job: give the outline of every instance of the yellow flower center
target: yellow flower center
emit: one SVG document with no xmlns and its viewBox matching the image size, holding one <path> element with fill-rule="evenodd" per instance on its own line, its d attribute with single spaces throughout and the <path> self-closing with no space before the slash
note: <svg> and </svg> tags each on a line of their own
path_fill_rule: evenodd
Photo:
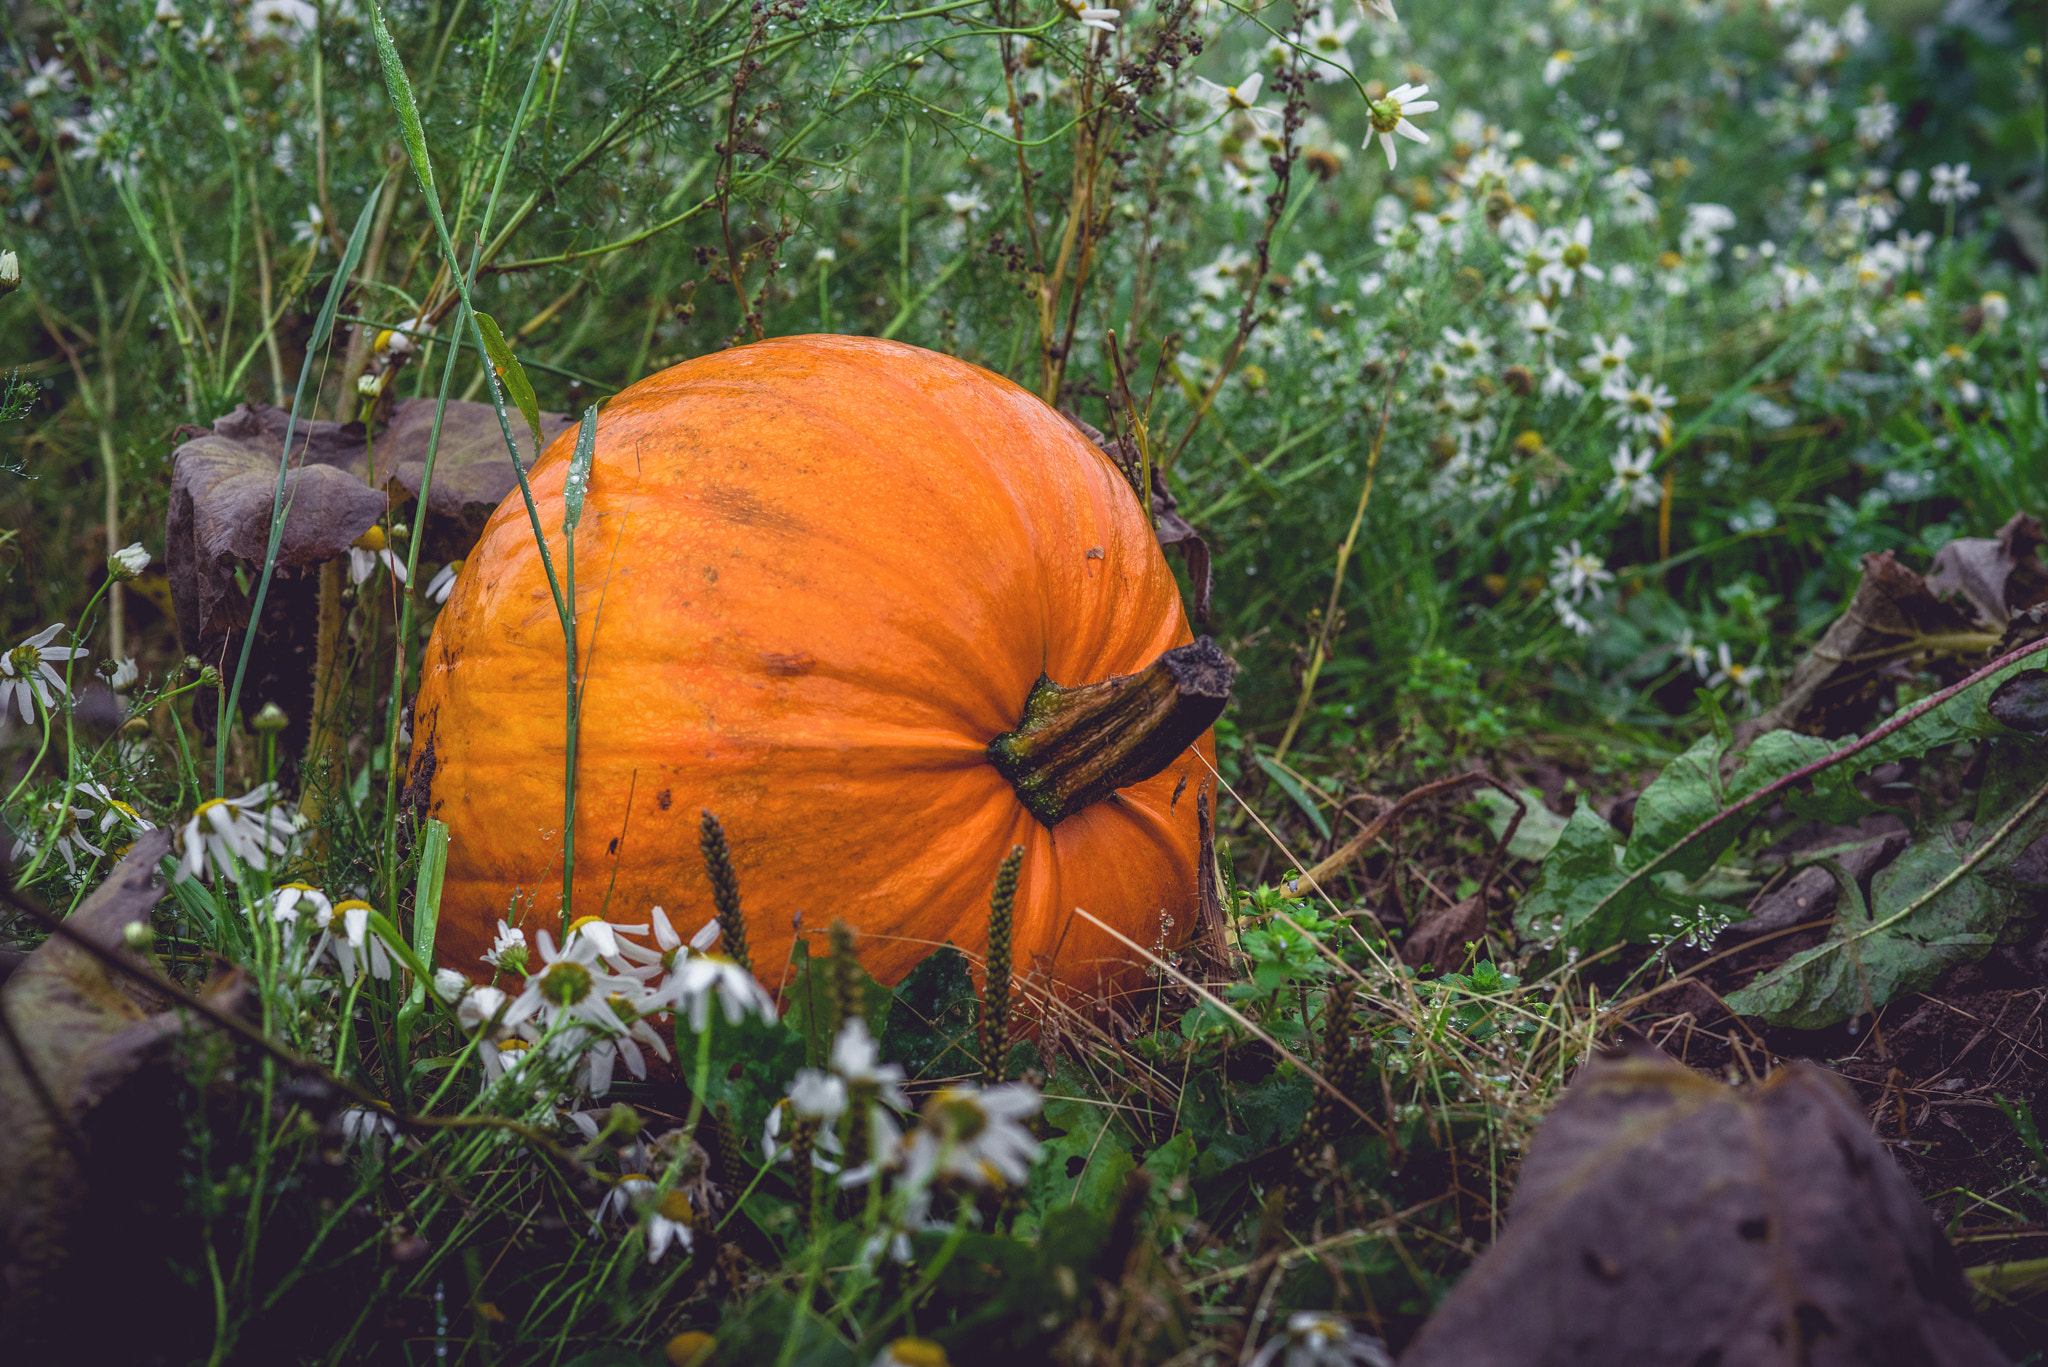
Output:
<svg viewBox="0 0 2048 1367">
<path fill-rule="evenodd" d="M 382 526 L 373 526 L 351 543 L 355 548 L 377 553 L 388 548 L 388 539 Z"/>
<path fill-rule="evenodd" d="M 1577 243 L 1573 243 L 1566 246 L 1561 256 L 1562 263 L 1573 270 L 1582 266 L 1587 262 L 1589 254 L 1585 247 Z"/>
<path fill-rule="evenodd" d="M 577 1004 L 588 996 L 593 986 L 591 975 L 582 965 L 571 961 L 561 961 L 548 966 L 541 975 L 540 990 L 543 997 L 555 1005 L 565 1007 Z"/>
<path fill-rule="evenodd" d="M 892 1341 L 888 1351 L 888 1360 L 897 1367 L 949 1367 L 949 1360 L 942 1346 L 930 1340 L 906 1337 Z"/>
</svg>

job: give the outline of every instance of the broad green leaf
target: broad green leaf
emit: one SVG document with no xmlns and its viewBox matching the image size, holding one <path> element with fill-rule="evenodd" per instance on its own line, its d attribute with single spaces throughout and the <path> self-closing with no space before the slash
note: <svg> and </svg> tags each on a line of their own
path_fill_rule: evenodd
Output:
<svg viewBox="0 0 2048 1367">
<path fill-rule="evenodd" d="M 1128 1136 L 1111 1105 L 1069 1095 L 1047 1095 L 1043 1114 L 1047 1124 L 1065 1132 L 1046 1141 L 1028 1180 L 1027 1205 L 1042 1220 L 1053 1211 L 1073 1207 L 1105 1215 L 1114 1209 L 1126 1176 L 1135 1165 Z"/>
<path fill-rule="evenodd" d="M 1989 703 L 2000 686 L 2016 676 L 2041 670 L 2038 656 L 2007 666 L 1961 692 L 1844 763 L 1815 776 L 1811 798 L 1797 798 L 1791 805 L 1796 813 L 1827 819 L 1834 810 L 1852 806 L 1859 812 L 1869 810 L 1854 793 L 1853 778 L 1885 763 L 1924 755 L 1934 750 L 1963 741 L 2023 734 L 1993 716 Z"/>
<path fill-rule="evenodd" d="M 528 424 L 534 437 L 536 452 L 541 448 L 541 419 L 536 396 L 531 384 L 492 316 L 479 312 L 475 317 L 483 338 L 483 343 L 494 372 Z M 575 519 L 580 517 L 582 500 L 580 488 L 572 484 L 564 494 L 574 501 L 573 511 L 565 510 L 565 522 L 573 529 Z M 594 435 L 595 408 L 585 414 L 585 433 L 579 436 L 578 456 L 585 454 L 584 437 Z"/>
<path fill-rule="evenodd" d="M 824 1067 L 832 1047 L 837 1012 L 830 978 L 831 956 L 812 956 L 808 942 L 799 938 L 792 947 L 791 962 L 793 969 L 781 994 L 785 1022 L 803 1043 L 806 1066 Z M 862 989 L 864 1004 L 863 1015 L 873 1029 L 877 1023 L 887 1021 L 894 994 L 856 966 L 857 979 Z"/>
<path fill-rule="evenodd" d="M 1928 986 L 1954 965 L 1982 958 L 2015 920 L 2029 914 L 2039 891 L 2015 885 L 2011 866 L 2034 842 L 2048 837 L 2048 745 L 2007 743 L 1997 747 L 1980 797 L 1977 819 L 1961 841 L 1945 826 L 1924 835 L 1873 879 L 1870 906 L 1846 897 L 1827 941 L 1799 953 L 1727 999 L 1731 1009 L 1778 1024 L 1809 1029 L 1824 1028 Z"/>
<path fill-rule="evenodd" d="M 1621 886 L 1625 876 L 1618 865 L 1618 837 L 1612 826 L 1581 801 L 1563 828 L 1553 850 L 1515 911 L 1515 927 L 1524 940 L 1559 939 L 1582 944 L 1587 942 L 1590 929 L 1583 924 L 1598 902 Z M 1592 938 L 1597 938 L 1605 927 L 1590 928 Z"/>
<path fill-rule="evenodd" d="M 949 944 L 928 955 L 900 982 L 877 1038 L 884 1061 L 902 1066 L 910 1080 L 956 1077 L 980 1071 L 976 1030 L 980 1009 L 964 953 Z"/>
<path fill-rule="evenodd" d="M 1621 860 L 1624 870 L 1631 873 L 1654 861 L 1683 836 L 1713 816 L 1726 805 L 1717 768 L 1724 748 L 1718 737 L 1709 734 L 1672 761 L 1640 795 L 1635 810 L 1633 832 Z M 1711 865 L 1717 851 L 1697 841 L 1665 865 L 1691 878 Z"/>
<path fill-rule="evenodd" d="M 1327 841 L 1331 835 L 1331 830 L 1319 807 L 1292 774 L 1266 756 L 1260 754 L 1256 759 L 1260 766 L 1275 783 L 1289 796 L 1308 818 L 1320 836 Z"/>
</svg>

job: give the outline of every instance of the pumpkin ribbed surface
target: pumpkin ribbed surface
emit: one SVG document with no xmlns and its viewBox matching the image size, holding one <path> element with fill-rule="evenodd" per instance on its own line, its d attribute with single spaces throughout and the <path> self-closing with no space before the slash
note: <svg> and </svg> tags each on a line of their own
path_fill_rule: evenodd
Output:
<svg viewBox="0 0 2048 1367">
<path fill-rule="evenodd" d="M 1026 849 L 1015 910 L 1014 966 L 1088 994 L 1131 982 L 1130 952 L 1072 912 L 1082 906 L 1144 946 L 1179 943 L 1191 925 L 1196 897 L 1197 793 L 1211 788 L 1207 735 L 1159 774 L 1045 827 L 988 759 L 990 740 L 1015 728 L 1040 677 L 1071 687 L 1135 672 L 1191 638 L 1175 583 L 1131 489 L 1109 459 L 1036 396 L 975 366 L 904 345 L 842 336 L 762 341 L 681 364 L 628 388 L 603 409 L 575 559 L 579 657 L 586 679 L 579 740 L 575 913 L 631 923 L 660 903 L 686 936 L 713 915 L 697 831 L 703 808 L 723 821 L 740 881 L 756 973 L 774 990 L 798 934 L 819 936 L 839 916 L 861 931 L 863 965 L 890 984 L 941 942 L 984 952 L 991 881 L 1012 845 Z M 477 975 L 497 920 L 516 902 L 527 926 L 559 926 L 565 691 L 563 638 L 523 502 L 516 492 L 493 514 L 434 629 L 415 712 L 415 789 L 452 832 L 437 944 L 440 961 Z M 576 434 L 571 428 L 535 463 L 530 480 L 559 572 L 564 481 Z"/>
</svg>

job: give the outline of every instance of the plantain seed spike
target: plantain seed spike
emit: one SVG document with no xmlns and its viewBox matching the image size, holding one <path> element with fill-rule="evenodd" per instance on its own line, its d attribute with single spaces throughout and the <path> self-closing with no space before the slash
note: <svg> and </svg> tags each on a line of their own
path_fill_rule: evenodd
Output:
<svg viewBox="0 0 2048 1367">
<path fill-rule="evenodd" d="M 700 843 L 712 889 L 717 918 L 720 928 L 720 948 L 723 954 L 744 968 L 752 969 L 744 918 L 742 914 L 737 879 L 732 865 L 729 847 L 721 823 L 707 808 L 702 813 Z"/>
<path fill-rule="evenodd" d="M 831 952 L 828 971 L 834 1019 L 832 1023 L 834 1036 L 847 1020 L 864 1017 L 864 993 L 857 953 L 857 935 L 845 920 L 835 918 L 827 934 Z"/>
<path fill-rule="evenodd" d="M 992 893 L 985 975 L 985 997 L 980 1040 L 985 1076 L 990 1083 L 1003 1082 L 1009 1042 L 1010 997 L 1013 956 L 1014 903 L 1024 850 L 1021 845 L 1014 846 L 999 867 Z"/>
</svg>

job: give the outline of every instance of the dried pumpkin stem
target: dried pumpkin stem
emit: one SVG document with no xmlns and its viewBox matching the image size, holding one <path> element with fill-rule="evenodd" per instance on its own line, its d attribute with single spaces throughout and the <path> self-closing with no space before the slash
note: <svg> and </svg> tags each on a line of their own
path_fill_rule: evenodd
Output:
<svg viewBox="0 0 2048 1367">
<path fill-rule="evenodd" d="M 1206 637 L 1165 652 L 1143 671 L 1069 689 L 1042 677 L 1027 698 L 1018 728 L 995 738 L 988 746 L 989 761 L 1013 784 L 1022 803 L 1048 828 L 1117 791 L 1155 776 L 1173 762 L 1215 722 L 1227 702 L 1236 666 L 1211 639 Z"/>
<path fill-rule="evenodd" d="M 702 813 L 700 829 L 700 844 L 712 889 L 715 910 L 720 929 L 720 952 L 740 966 L 751 970 L 751 961 L 736 875 L 731 862 L 729 847 L 720 821 L 706 808 Z"/>
<path fill-rule="evenodd" d="M 1012 941 L 1015 897 L 1024 849 L 1014 845 L 1000 866 L 992 893 L 985 975 L 984 1003 L 980 1025 L 980 1042 L 985 1078 L 992 1084 L 1006 1080 L 1003 1075 L 1008 1052 L 1011 982 L 1013 960 Z"/>
</svg>

